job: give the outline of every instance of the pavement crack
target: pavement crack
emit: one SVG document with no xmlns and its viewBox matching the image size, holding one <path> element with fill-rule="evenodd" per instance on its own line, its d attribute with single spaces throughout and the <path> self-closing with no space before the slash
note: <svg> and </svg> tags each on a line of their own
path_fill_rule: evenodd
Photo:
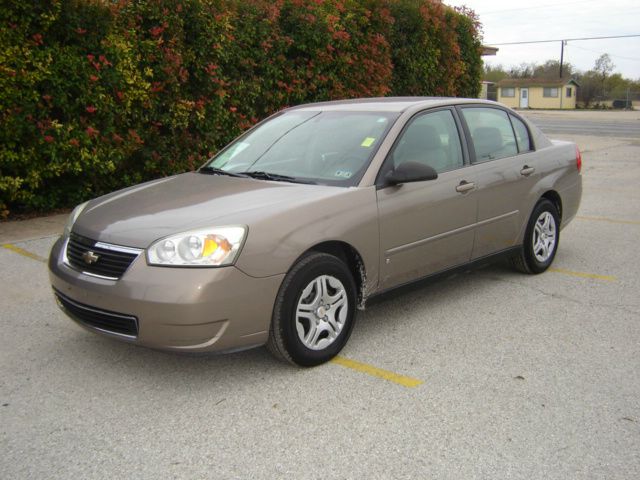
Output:
<svg viewBox="0 0 640 480">
<path fill-rule="evenodd" d="M 484 277 L 490 280 L 509 284 L 524 288 L 531 291 L 535 291 L 545 297 L 549 297 L 554 299 L 563 300 L 578 305 L 586 305 L 591 308 L 598 307 L 610 308 L 634 315 L 637 315 L 640 310 L 640 306 L 624 304 L 611 304 L 587 302 L 573 298 L 567 295 L 556 293 L 558 292 L 549 292 L 537 286 L 523 284 L 522 282 L 515 281 L 493 276 L 487 275 Z"/>
</svg>

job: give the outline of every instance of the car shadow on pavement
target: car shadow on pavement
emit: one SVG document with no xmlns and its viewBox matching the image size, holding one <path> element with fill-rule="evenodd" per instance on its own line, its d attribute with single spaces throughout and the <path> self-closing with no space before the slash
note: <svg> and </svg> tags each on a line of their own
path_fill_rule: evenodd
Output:
<svg viewBox="0 0 640 480">
<path fill-rule="evenodd" d="M 206 382 L 211 385 L 226 379 L 239 378 L 246 381 L 257 376 L 282 374 L 289 375 L 296 370 L 292 366 L 278 361 L 269 354 L 265 347 L 260 347 L 232 353 L 220 354 L 207 353 L 201 354 L 191 354 L 156 350 L 122 342 L 83 331 L 78 326 L 75 332 L 60 339 L 58 346 L 66 352 L 64 357 L 69 364 L 68 368 L 75 368 L 80 364 L 82 369 L 90 368 L 94 370 L 96 376 L 104 375 L 109 376 L 116 374 L 124 378 L 134 379 L 143 377 L 152 382 L 175 378 L 187 383 Z"/>
<path fill-rule="evenodd" d="M 151 382 L 179 381 L 193 385 L 206 381 L 208 385 L 241 379 L 245 382 L 259 379 L 265 376 L 289 378 L 310 369 L 300 369 L 272 358 L 265 346 L 237 352 L 220 354 L 210 353 L 198 354 L 160 351 L 119 341 L 84 331 L 75 325 L 58 340 L 55 348 L 65 350 L 64 358 L 69 364 L 65 368 L 92 368 L 97 376 L 108 376 L 118 375 L 122 378 L 134 380 L 142 377 Z M 482 294 L 482 290 L 493 288 L 486 280 L 487 275 L 494 276 L 508 275 L 513 271 L 505 264 L 498 263 L 421 281 L 392 291 L 376 298 L 359 314 L 354 333 L 345 351 L 348 355 L 352 343 L 355 351 L 368 349 L 367 345 L 376 344 L 387 336 L 391 329 L 405 329 L 418 319 L 427 329 L 430 322 L 451 321 L 446 314 L 432 316 L 430 312 L 445 312 L 462 299 L 467 291 L 472 295 Z"/>
</svg>

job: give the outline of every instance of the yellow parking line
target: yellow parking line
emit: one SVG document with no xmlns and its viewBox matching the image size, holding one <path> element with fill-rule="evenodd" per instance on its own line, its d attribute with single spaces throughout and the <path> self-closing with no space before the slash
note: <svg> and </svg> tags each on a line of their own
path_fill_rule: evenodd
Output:
<svg viewBox="0 0 640 480">
<path fill-rule="evenodd" d="M 598 221 L 612 223 L 623 224 L 636 225 L 640 225 L 640 221 L 630 220 L 626 220 L 614 219 L 603 217 L 581 216 L 577 216 L 576 218 L 583 220 Z"/>
<path fill-rule="evenodd" d="M 25 250 L 12 244 L 6 243 L 8 244 L 2 244 L 3 248 L 13 251 L 13 252 L 40 262 L 46 263 L 47 259 L 38 255 Z"/>
<path fill-rule="evenodd" d="M 585 278 L 587 278 L 605 281 L 615 282 L 617 279 L 613 276 L 601 275 L 589 273 L 572 271 L 564 269 L 558 268 L 549 268 L 548 271 L 568 275 Z"/>
<path fill-rule="evenodd" d="M 336 356 L 331 361 L 331 363 L 337 364 L 356 371 L 399 384 L 405 387 L 412 388 L 421 385 L 423 381 L 378 368 L 370 365 L 345 358 L 340 356 Z"/>
</svg>

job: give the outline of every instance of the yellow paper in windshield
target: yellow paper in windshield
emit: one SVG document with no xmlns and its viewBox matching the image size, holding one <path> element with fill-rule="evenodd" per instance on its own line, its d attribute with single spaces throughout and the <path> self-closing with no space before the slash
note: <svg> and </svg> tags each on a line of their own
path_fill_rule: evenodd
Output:
<svg viewBox="0 0 640 480">
<path fill-rule="evenodd" d="M 375 142 L 375 138 L 371 137 L 366 137 L 361 144 L 362 147 L 369 147 Z"/>
</svg>

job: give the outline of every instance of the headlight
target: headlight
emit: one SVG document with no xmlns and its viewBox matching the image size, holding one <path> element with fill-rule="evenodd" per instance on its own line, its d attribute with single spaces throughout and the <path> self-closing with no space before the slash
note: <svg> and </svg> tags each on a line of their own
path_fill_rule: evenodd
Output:
<svg viewBox="0 0 640 480">
<path fill-rule="evenodd" d="M 246 228 L 242 226 L 234 226 L 196 230 L 182 233 L 163 238 L 153 243 L 147 250 L 148 265 L 183 266 L 223 266 L 233 264 L 241 247 L 246 234 Z"/>
<path fill-rule="evenodd" d="M 88 202 L 84 202 L 74 208 L 70 215 L 64 228 L 64 236 L 67 237 L 70 235 L 73 226 L 75 222 L 86 206 Z"/>
</svg>

